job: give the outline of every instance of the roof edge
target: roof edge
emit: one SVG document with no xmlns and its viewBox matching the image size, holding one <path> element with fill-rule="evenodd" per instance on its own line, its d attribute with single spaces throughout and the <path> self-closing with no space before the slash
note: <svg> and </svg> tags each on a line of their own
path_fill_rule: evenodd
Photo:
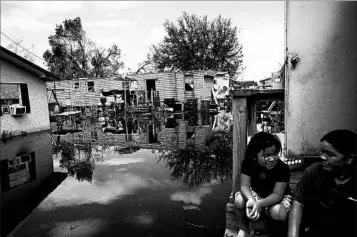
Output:
<svg viewBox="0 0 357 237">
<path fill-rule="evenodd" d="M 39 78 L 46 81 L 55 81 L 60 80 L 62 79 L 58 76 L 46 70 L 24 58 L 13 52 L 7 49 L 2 46 L 0 46 L 0 57 L 17 65 L 17 66 L 21 67 L 26 70 L 30 71 L 38 75 Z"/>
</svg>

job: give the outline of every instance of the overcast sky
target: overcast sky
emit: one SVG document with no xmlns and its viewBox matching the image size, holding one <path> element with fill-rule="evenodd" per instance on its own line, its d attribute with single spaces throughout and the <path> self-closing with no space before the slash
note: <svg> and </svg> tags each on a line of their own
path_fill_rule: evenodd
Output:
<svg viewBox="0 0 357 237">
<path fill-rule="evenodd" d="M 51 2 L 37 1 L 15 2 L 1 1 L 1 31 L 13 39 L 21 39 L 27 47 L 34 45 L 34 53 L 41 57 L 46 49 L 49 49 L 48 38 L 54 31 L 56 24 L 60 24 L 66 19 L 72 19 L 78 16 L 82 19 L 83 29 L 87 32 L 89 38 L 96 42 L 99 46 L 108 47 L 114 43 L 118 44 L 123 54 L 122 59 L 125 65 L 125 71 L 137 69 L 139 63 L 143 61 L 149 51 L 149 46 L 162 40 L 165 33 L 162 25 L 166 19 L 176 21 L 183 11 L 201 16 L 207 15 L 210 21 L 220 14 L 226 18 L 231 18 L 234 26 L 240 29 L 238 36 L 239 41 L 243 44 L 244 64 L 246 69 L 243 75 L 243 80 L 258 80 L 270 76 L 272 72 L 279 70 L 284 60 L 284 1 L 275 2 L 269 1 L 260 2 L 256 1 L 193 1 L 149 1 L 145 2 L 133 1 L 128 2 L 122 1 L 101 1 L 85 2 L 75 1 Z M 1 34 L 1 45 L 6 46 L 11 42 Z M 36 64 L 43 64 L 40 59 Z"/>
</svg>

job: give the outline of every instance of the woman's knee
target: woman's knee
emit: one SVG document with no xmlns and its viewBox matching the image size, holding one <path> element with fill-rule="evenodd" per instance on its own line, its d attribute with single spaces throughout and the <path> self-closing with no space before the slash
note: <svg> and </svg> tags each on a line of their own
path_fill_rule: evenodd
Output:
<svg viewBox="0 0 357 237">
<path fill-rule="evenodd" d="M 239 209 L 244 209 L 245 207 L 245 200 L 241 194 L 240 192 L 236 194 L 235 199 L 235 206 Z"/>
<path fill-rule="evenodd" d="M 278 204 L 269 208 L 269 213 L 272 219 L 276 220 L 277 221 L 285 221 L 287 218 L 287 213 L 285 208 L 282 204 Z"/>
</svg>

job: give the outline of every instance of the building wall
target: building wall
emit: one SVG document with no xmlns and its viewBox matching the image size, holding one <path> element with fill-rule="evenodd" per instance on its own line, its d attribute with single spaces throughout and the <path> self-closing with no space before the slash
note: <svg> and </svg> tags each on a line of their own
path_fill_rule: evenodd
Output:
<svg viewBox="0 0 357 237">
<path fill-rule="evenodd" d="M 177 83 L 177 79 L 176 78 L 175 73 L 165 72 L 161 73 L 147 73 L 143 74 L 131 75 L 131 77 L 136 79 L 137 81 L 138 79 L 139 88 L 141 88 L 146 91 L 147 89 L 146 84 L 146 80 L 156 80 L 156 89 L 159 93 L 161 103 L 162 102 L 163 102 L 165 98 L 173 98 L 182 102 L 178 96 L 178 91 L 183 88 L 180 88 L 184 85 Z"/>
<path fill-rule="evenodd" d="M 26 131 L 27 133 L 50 129 L 49 113 L 48 108 L 47 96 L 46 87 L 45 81 L 39 79 L 36 75 L 29 72 L 2 59 L 0 59 L 1 67 L 0 73 L 1 77 L 0 83 L 27 83 L 30 103 L 31 112 L 19 117 L 14 117 L 9 114 L 4 114 L 0 117 L 1 121 L 0 132 L 1 133 L 6 130 L 12 132 L 13 135 L 17 135 L 21 133 L 21 131 Z"/>
<path fill-rule="evenodd" d="M 55 91 L 57 98 L 59 102 L 62 106 L 81 106 L 98 105 L 100 102 L 100 90 L 102 87 L 104 91 L 117 90 L 123 90 L 123 83 L 120 81 L 114 81 L 106 78 L 104 79 L 86 79 L 70 80 L 66 80 L 55 82 L 47 82 L 46 84 L 48 89 L 65 89 L 62 91 Z M 89 82 L 94 82 L 94 91 L 89 93 L 87 83 Z M 52 95 L 49 102 L 55 102 L 53 95 Z M 75 90 L 75 83 L 79 83 L 79 88 Z M 47 95 L 50 96 L 50 90 Z"/>
<path fill-rule="evenodd" d="M 227 75 L 219 74 L 221 75 L 217 75 L 215 78 L 216 84 L 220 87 L 218 88 L 223 88 L 225 85 L 228 89 L 229 87 L 229 76 Z"/>
<path fill-rule="evenodd" d="M 181 72 L 177 73 L 175 73 L 176 80 L 177 96 L 177 100 L 183 103 L 184 101 L 185 103 L 185 95 L 184 74 Z"/>
<path fill-rule="evenodd" d="M 356 132 L 357 125 L 356 114 L 357 102 L 356 89 L 357 75 L 356 71 L 357 65 L 356 57 L 357 27 L 357 2 L 293 2 L 286 2 L 286 42 L 288 67 L 286 73 L 286 122 L 286 142 L 289 155 L 314 155 L 319 153 L 319 139 L 326 133 L 335 129 L 349 129 Z M 291 58 L 297 54 L 300 60 L 295 67 L 291 64 Z"/>
<path fill-rule="evenodd" d="M 140 88 L 146 89 L 146 80 L 156 79 L 156 90 L 159 91 L 160 99 L 163 102 L 165 98 L 174 98 L 181 103 L 185 103 L 189 99 L 198 99 L 198 106 L 200 109 L 200 100 L 210 98 L 210 95 L 205 95 L 205 88 L 204 75 L 209 75 L 213 76 L 215 75 L 213 71 L 192 71 L 188 72 L 179 72 L 175 73 L 171 72 L 153 73 L 147 73 L 143 74 L 131 75 L 131 77 L 137 79 Z M 186 74 L 192 74 L 194 78 L 194 91 L 185 91 L 184 76 Z M 213 86 L 213 80 L 212 83 Z"/>
</svg>

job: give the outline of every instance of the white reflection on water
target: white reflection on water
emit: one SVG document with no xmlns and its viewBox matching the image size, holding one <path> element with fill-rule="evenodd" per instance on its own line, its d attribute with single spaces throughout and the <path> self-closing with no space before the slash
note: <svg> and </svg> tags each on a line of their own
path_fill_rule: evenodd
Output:
<svg viewBox="0 0 357 237">
<path fill-rule="evenodd" d="M 197 205 L 197 206 L 201 204 L 202 200 L 202 198 L 211 194 L 212 192 L 212 188 L 204 187 L 206 188 L 200 188 L 193 192 L 177 192 L 171 195 L 170 198 L 173 201 L 181 201 L 188 205 L 190 204 Z"/>
<path fill-rule="evenodd" d="M 144 158 L 125 158 L 121 157 L 119 158 L 111 159 L 107 159 L 102 162 L 101 162 L 96 165 L 118 166 L 121 165 L 125 165 L 129 164 L 145 162 L 147 160 Z"/>
<path fill-rule="evenodd" d="M 54 237 L 71 236 L 92 236 L 98 233 L 101 229 L 105 228 L 105 224 L 102 219 L 97 218 L 95 219 L 87 219 L 69 222 L 59 222 L 55 223 L 53 228 L 49 231 L 48 236 Z"/>
<path fill-rule="evenodd" d="M 51 210 L 55 208 L 69 206 L 87 204 L 92 203 L 107 204 L 114 200 L 122 198 L 125 195 L 133 193 L 138 189 L 146 187 L 150 184 L 148 181 L 140 176 L 132 173 L 117 173 L 115 174 L 111 174 L 111 179 L 103 182 L 93 181 L 92 183 L 84 182 L 78 182 L 75 178 L 71 177 L 67 178 L 59 187 L 44 200 L 39 207 L 42 210 Z"/>
<path fill-rule="evenodd" d="M 154 217 L 153 215 L 146 213 L 143 213 L 139 214 L 139 215 L 135 217 L 135 222 L 141 224 L 149 225 L 153 223 L 155 218 Z"/>
<path fill-rule="evenodd" d="M 200 211 L 200 208 L 196 206 L 192 205 L 184 205 L 182 206 L 184 210 L 195 210 Z"/>
</svg>

